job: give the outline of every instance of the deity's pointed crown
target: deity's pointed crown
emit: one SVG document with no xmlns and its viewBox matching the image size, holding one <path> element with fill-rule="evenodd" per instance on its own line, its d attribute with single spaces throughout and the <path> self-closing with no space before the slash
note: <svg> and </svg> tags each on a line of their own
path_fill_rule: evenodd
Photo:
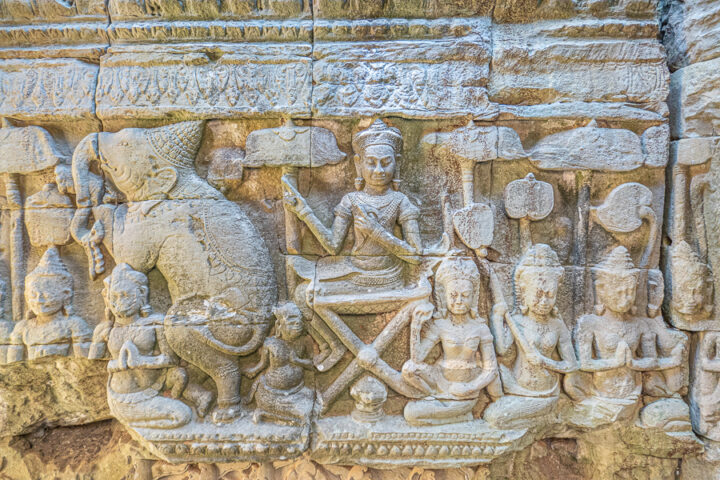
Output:
<svg viewBox="0 0 720 480">
<path fill-rule="evenodd" d="M 689 274 L 705 274 L 708 268 L 707 265 L 702 262 L 700 258 L 691 246 L 684 240 L 675 245 L 671 250 L 671 258 L 674 265 L 684 270 Z"/>
<path fill-rule="evenodd" d="M 146 129 L 146 135 L 148 140 L 157 155 L 164 160 L 179 168 L 193 168 L 195 158 L 199 149 L 202 136 L 204 123 L 201 121 L 186 121 L 156 128 Z"/>
<path fill-rule="evenodd" d="M 62 281 L 64 286 L 72 289 L 72 277 L 71 275 L 60 258 L 57 248 L 55 246 L 48 248 L 33 271 L 28 274 L 27 282 L 29 285 L 32 281 L 41 277 L 55 277 Z"/>
<path fill-rule="evenodd" d="M 608 256 L 596 267 L 592 270 L 600 277 L 607 277 L 632 275 L 637 276 L 639 272 L 637 268 L 636 269 L 628 250 L 623 246 L 618 246 L 612 250 Z"/>
<path fill-rule="evenodd" d="M 526 273 L 541 273 L 557 279 L 563 275 L 564 271 L 558 259 L 556 252 L 549 246 L 545 244 L 534 244 L 528 249 L 520 260 L 516 267 L 515 274 L 515 282 L 519 280 L 520 276 Z"/>
<path fill-rule="evenodd" d="M 474 261 L 470 259 L 451 255 L 444 258 L 441 262 L 436 273 L 436 280 L 441 283 L 452 278 L 458 278 L 470 281 L 476 287 L 480 281 L 480 273 Z"/>
<path fill-rule="evenodd" d="M 368 129 L 359 132 L 354 135 L 352 140 L 353 150 L 358 153 L 371 145 L 387 145 L 393 148 L 396 153 L 400 153 L 403 145 L 403 140 L 400 130 L 394 127 L 389 127 L 381 120 L 377 118 Z"/>
</svg>

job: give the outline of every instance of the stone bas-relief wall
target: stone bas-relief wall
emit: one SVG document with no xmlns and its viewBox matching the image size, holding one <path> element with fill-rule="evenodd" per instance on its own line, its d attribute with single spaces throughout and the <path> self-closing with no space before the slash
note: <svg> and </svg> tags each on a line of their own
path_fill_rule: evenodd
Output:
<svg viewBox="0 0 720 480">
<path fill-rule="evenodd" d="M 718 476 L 717 374 L 720 370 L 714 170 L 720 149 L 716 106 L 718 6 L 714 1 L 477 0 L 457 1 L 148 1 L 74 2 L 5 0 L 0 3 L 0 165 L 4 197 L 0 197 L 0 474 L 2 478 L 179 479 L 679 478 Z"/>
</svg>

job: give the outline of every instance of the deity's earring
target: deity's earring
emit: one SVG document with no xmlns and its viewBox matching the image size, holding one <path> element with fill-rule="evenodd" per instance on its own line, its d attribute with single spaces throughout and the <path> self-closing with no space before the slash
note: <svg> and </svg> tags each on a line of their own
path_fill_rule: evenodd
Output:
<svg viewBox="0 0 720 480">
<path fill-rule="evenodd" d="M 392 181 L 392 187 L 394 191 L 399 191 L 400 187 L 400 185 L 402 182 L 399 176 L 399 169 L 397 164 L 397 160 L 398 160 L 400 156 L 398 154 L 396 157 L 396 163 L 393 180 Z"/>
<path fill-rule="evenodd" d="M 145 318 L 151 315 L 152 313 L 152 309 L 151 305 L 147 304 L 145 304 L 140 308 L 140 312 L 139 312 L 141 317 Z"/>
<path fill-rule="evenodd" d="M 66 316 L 71 316 L 75 313 L 74 312 L 71 300 L 67 300 L 63 305 L 63 309 Z"/>
<path fill-rule="evenodd" d="M 356 191 L 361 191 L 365 186 L 365 181 L 361 173 L 361 169 L 359 163 L 360 159 L 358 155 L 354 155 L 354 163 L 356 170 L 356 177 L 354 181 Z"/>
</svg>

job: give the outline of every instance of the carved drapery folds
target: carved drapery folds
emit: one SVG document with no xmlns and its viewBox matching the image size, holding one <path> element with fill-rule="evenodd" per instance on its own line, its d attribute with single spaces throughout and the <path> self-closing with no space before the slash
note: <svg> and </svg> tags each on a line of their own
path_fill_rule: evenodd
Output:
<svg viewBox="0 0 720 480">
<path fill-rule="evenodd" d="M 27 433 L 38 425 L 115 418 L 138 443 L 144 457 L 173 463 L 268 462 L 308 458 L 320 464 L 441 468 L 478 466 L 551 438 L 611 438 L 639 455 L 677 459 L 720 441 L 717 399 L 720 347 L 714 280 L 717 266 L 714 170 L 720 146 L 716 137 L 692 135 L 670 141 L 671 131 L 709 128 L 691 115 L 672 125 L 668 118 L 669 75 L 650 2 L 392 1 L 279 0 L 210 2 L 165 0 L 86 2 L 0 1 L 0 171 L 4 195 L 0 209 L 0 377 L 27 379 L 11 398 L 38 378 L 58 378 L 47 396 L 67 396 L 80 382 L 86 392 L 42 418 L 6 420 L 12 434 Z"/>
</svg>

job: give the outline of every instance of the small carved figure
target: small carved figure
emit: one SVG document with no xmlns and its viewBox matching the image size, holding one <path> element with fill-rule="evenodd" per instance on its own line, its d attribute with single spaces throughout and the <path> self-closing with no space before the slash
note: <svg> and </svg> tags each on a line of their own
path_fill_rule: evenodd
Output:
<svg viewBox="0 0 720 480">
<path fill-rule="evenodd" d="M 473 260 L 447 257 L 441 262 L 435 277 L 435 301 L 437 308 L 435 315 L 415 316 L 411 325 L 410 349 L 412 357 L 403 365 L 402 374 L 404 380 L 426 395 L 424 399 L 410 401 L 406 406 L 404 412 L 405 419 L 412 425 L 435 425 L 461 422 L 472 419 L 472 411 L 485 389 L 494 397 L 501 395 L 501 387 L 497 381 L 498 371 L 492 336 L 486 320 L 479 316 L 478 303 L 480 284 L 480 274 Z M 442 345 L 442 356 L 435 364 L 427 364 L 426 360 L 430 352 L 438 343 Z"/>
<path fill-rule="evenodd" d="M 350 391 L 350 395 L 355 401 L 355 407 L 351 414 L 352 418 L 357 422 L 362 423 L 376 423 L 386 415 L 382 407 L 387 400 L 387 389 L 384 384 L 374 377 L 370 375 L 365 375 L 353 385 Z"/>
<path fill-rule="evenodd" d="M 276 334 L 267 338 L 260 350 L 260 360 L 256 365 L 242 372 L 251 378 L 263 372 L 253 384 L 246 402 L 249 403 L 254 397 L 257 403 L 257 408 L 252 418 L 256 423 L 263 420 L 268 420 L 272 422 L 299 426 L 308 421 L 314 402 L 314 391 L 305 385 L 304 371 L 313 368 L 312 360 L 308 354 L 304 334 L 304 327 L 301 310 L 293 303 L 289 302 L 274 308 Z"/>
<path fill-rule="evenodd" d="M 177 367 L 178 359 L 166 342 L 163 330 L 163 314 L 153 314 L 148 301 L 148 281 L 145 275 L 134 270 L 128 264 L 120 264 L 114 268 L 112 274 L 104 280 L 104 295 L 108 314 L 112 317 L 96 327 L 90 357 L 102 358 L 106 345 L 112 357 L 108 365 L 110 376 L 107 389 L 109 407 L 115 417 L 128 426 L 139 428 L 171 429 L 186 425 L 192 418 L 192 409 L 177 398 L 185 388 L 187 376 L 184 370 Z M 171 387 L 172 399 L 162 395 L 165 386 Z"/>
<path fill-rule="evenodd" d="M 696 369 L 697 373 L 692 386 L 691 403 L 691 414 L 694 428 L 697 433 L 714 441 L 720 441 L 720 332 L 704 332 L 701 337 L 700 343 L 696 352 Z"/>
<path fill-rule="evenodd" d="M 561 374 L 569 373 L 577 369 L 577 363 L 570 333 L 555 306 L 559 282 L 564 272 L 554 251 L 546 244 L 534 244 L 525 254 L 516 267 L 514 277 L 517 307 L 512 315 L 508 314 L 506 305 L 499 302 L 493 310 L 492 325 L 497 353 L 502 357 L 509 356 L 511 345 L 516 344 L 516 354 L 511 368 L 500 362 L 499 370 L 506 395 L 487 408 L 484 418 L 496 427 L 536 421 L 540 415 L 552 412 L 559 398 Z"/>
<path fill-rule="evenodd" d="M 685 321 L 690 322 L 708 318 L 712 314 L 713 308 L 713 282 L 712 273 L 710 269 L 693 250 L 691 246 L 683 240 L 671 248 L 670 253 L 671 259 L 670 266 L 672 273 L 672 299 L 670 305 L 674 314 L 681 316 Z"/>
<path fill-rule="evenodd" d="M 574 333 L 575 346 L 580 364 L 580 370 L 591 373 L 591 382 L 583 375 L 572 375 L 566 378 L 565 386 L 569 395 L 581 403 L 580 407 L 587 415 L 585 420 L 597 425 L 629 417 L 636 409 L 642 390 L 642 372 L 666 371 L 679 367 L 682 363 L 686 352 L 687 337 L 683 334 L 658 324 L 657 320 L 636 316 L 633 312 L 640 272 L 634 265 L 626 248 L 621 246 L 615 248 L 599 266 L 594 268 L 597 305 L 595 314 L 584 315 L 579 320 Z"/>
<path fill-rule="evenodd" d="M 51 356 L 66 356 L 87 357 L 92 335 L 92 331 L 85 321 L 73 313 L 73 279 L 61 260 L 56 247 L 51 247 L 46 250 L 36 268 L 26 277 L 25 298 L 29 311 L 26 318 L 16 324 L 11 335 L 7 361 L 10 363 L 26 359 L 33 360 Z"/>
</svg>

